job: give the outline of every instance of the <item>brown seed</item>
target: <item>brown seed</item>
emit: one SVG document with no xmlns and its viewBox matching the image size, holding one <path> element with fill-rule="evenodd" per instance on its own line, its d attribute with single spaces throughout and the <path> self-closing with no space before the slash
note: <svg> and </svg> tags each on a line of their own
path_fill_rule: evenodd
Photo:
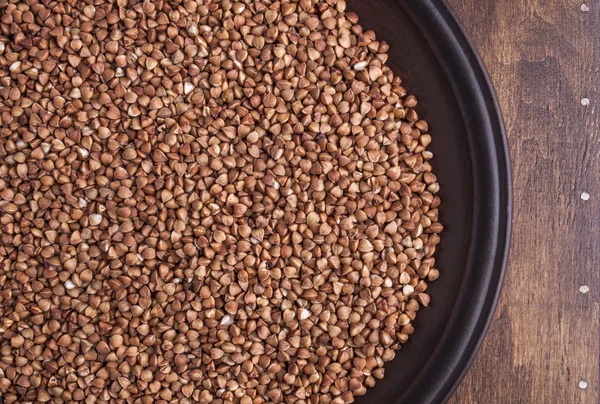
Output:
<svg viewBox="0 0 600 404">
<path fill-rule="evenodd" d="M 133 195 L 132 191 L 128 188 L 121 186 L 119 188 L 117 193 L 119 197 L 124 198 L 124 199 L 131 198 Z"/>
<path fill-rule="evenodd" d="M 233 216 L 235 217 L 239 217 L 243 216 L 246 212 L 247 211 L 247 207 L 244 205 L 239 203 L 235 205 L 233 211 Z"/>
<path fill-rule="evenodd" d="M 121 335 L 115 334 L 117 335 L 112 335 L 110 338 L 110 344 L 113 349 L 119 348 L 123 343 L 123 338 Z"/>
<path fill-rule="evenodd" d="M 106 117 L 110 119 L 119 119 L 120 117 L 120 111 L 115 107 L 109 107 L 108 111 L 106 113 Z"/>
<path fill-rule="evenodd" d="M 18 208 L 16 204 L 12 203 L 5 203 L 0 206 L 0 209 L 3 213 L 10 214 L 16 213 L 18 210 Z"/>
<path fill-rule="evenodd" d="M 19 335 L 15 335 L 17 336 L 12 337 L 10 342 L 12 347 L 15 348 L 19 348 L 24 345 L 24 340 L 23 336 Z"/>
<path fill-rule="evenodd" d="M 271 108 L 275 107 L 277 102 L 276 98 L 273 94 L 269 93 L 267 94 L 266 94 L 263 100 L 263 103 L 266 107 Z"/>
<path fill-rule="evenodd" d="M 429 228 L 432 232 L 437 234 L 442 232 L 443 230 L 443 226 L 438 222 L 434 222 L 436 223 L 432 223 Z"/>
<path fill-rule="evenodd" d="M 75 55 L 68 55 L 68 60 L 70 64 L 72 67 L 76 67 L 79 65 L 81 60 L 79 56 Z"/>
<path fill-rule="evenodd" d="M 90 215 L 88 220 L 89 220 L 90 225 L 95 226 L 99 225 L 100 224 L 102 220 L 102 216 L 99 214 L 93 214 L 91 215 Z"/>
</svg>

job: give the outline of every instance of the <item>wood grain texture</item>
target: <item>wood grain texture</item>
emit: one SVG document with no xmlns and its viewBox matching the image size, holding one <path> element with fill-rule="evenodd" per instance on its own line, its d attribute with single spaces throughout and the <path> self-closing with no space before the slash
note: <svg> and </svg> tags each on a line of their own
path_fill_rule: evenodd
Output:
<svg viewBox="0 0 600 404">
<path fill-rule="evenodd" d="M 515 0 L 448 0 L 484 60 L 496 89 L 502 107 L 509 138 L 514 184 L 514 211 L 512 244 L 509 268 L 498 308 L 488 334 L 470 370 L 450 402 L 454 404 L 479 403 L 600 403 L 600 358 L 600 161 L 599 106 L 600 4 L 596 1 L 588 2 L 589 12 L 583 12 L 579 1 Z M 589 285 L 590 291 L 585 295 L 579 291 L 580 285 Z M 583 97 L 590 98 L 590 105 L 585 107 L 580 104 Z M 582 379 L 588 383 L 587 389 L 579 389 L 578 384 Z M 584 202 L 580 196 L 584 191 L 592 197 Z"/>
</svg>

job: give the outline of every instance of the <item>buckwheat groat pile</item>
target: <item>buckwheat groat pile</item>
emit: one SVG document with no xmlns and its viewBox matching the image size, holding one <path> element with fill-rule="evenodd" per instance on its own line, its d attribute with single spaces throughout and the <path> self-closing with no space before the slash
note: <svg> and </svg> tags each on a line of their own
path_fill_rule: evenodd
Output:
<svg viewBox="0 0 600 404">
<path fill-rule="evenodd" d="M 411 323 L 420 307 L 428 305 L 427 282 L 438 278 L 433 256 L 439 240 L 437 181 L 431 170 L 428 127 L 413 108 L 418 104 L 385 64 L 388 46 L 357 25 L 358 16 L 344 12 L 344 1 L 77 1 L 0 0 L 0 353 L 0 391 L 5 403 L 43 402 L 130 403 L 350 403 L 385 375 L 382 367 L 414 330 Z"/>
</svg>

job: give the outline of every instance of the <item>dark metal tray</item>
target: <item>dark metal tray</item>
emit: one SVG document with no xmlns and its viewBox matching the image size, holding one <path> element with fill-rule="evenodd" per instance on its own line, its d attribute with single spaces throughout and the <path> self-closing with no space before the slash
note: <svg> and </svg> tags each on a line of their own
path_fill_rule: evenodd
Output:
<svg viewBox="0 0 600 404">
<path fill-rule="evenodd" d="M 415 324 L 415 332 L 399 352 L 395 359 L 386 366 L 386 376 L 357 403 L 402 404 L 437 403 L 446 401 L 462 378 L 483 338 L 493 313 L 501 286 L 506 263 L 510 232 L 511 204 L 511 182 L 506 138 L 498 104 L 483 65 L 456 19 L 442 0 L 348 0 L 348 9 L 358 14 L 362 28 L 375 30 L 378 40 L 384 40 L 390 44 L 388 65 L 402 78 L 405 88 L 419 99 L 418 114 L 429 122 L 433 139 L 431 149 L 435 155 L 432 165 L 441 185 L 440 221 L 446 226 L 435 263 L 441 275 L 428 289 L 432 299 L 430 307 L 419 311 Z"/>
</svg>

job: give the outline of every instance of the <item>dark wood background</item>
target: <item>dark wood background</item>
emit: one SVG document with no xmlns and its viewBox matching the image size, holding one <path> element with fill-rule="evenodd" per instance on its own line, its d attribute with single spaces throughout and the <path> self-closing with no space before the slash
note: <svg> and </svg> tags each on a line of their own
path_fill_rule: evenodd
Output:
<svg viewBox="0 0 600 404">
<path fill-rule="evenodd" d="M 599 311 L 600 283 L 600 147 L 598 102 L 600 33 L 600 6 L 598 0 L 577 1 L 569 0 L 447 0 L 464 26 L 487 66 L 501 104 L 508 133 L 513 170 L 514 196 L 513 236 L 510 262 L 500 302 L 488 334 L 473 364 L 452 400 L 451 404 L 486 403 L 599 403 L 600 343 Z M 589 292 L 581 293 L 580 286 L 589 286 Z M 585 192 L 591 197 L 585 202 L 580 195 Z M 589 106 L 582 105 L 582 98 L 589 98 Z"/>
</svg>

